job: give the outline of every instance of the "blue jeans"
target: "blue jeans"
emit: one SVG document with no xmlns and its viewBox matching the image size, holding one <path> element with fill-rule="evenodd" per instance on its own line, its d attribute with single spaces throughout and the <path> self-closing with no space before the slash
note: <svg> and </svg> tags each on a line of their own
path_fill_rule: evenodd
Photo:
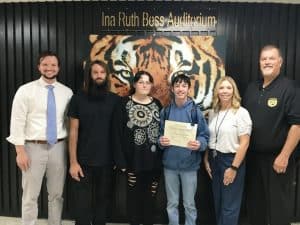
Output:
<svg viewBox="0 0 300 225">
<path fill-rule="evenodd" d="M 215 157 L 212 156 L 212 151 L 210 151 L 209 159 L 212 172 L 212 187 L 214 199 L 215 210 L 217 225 L 237 225 L 238 223 L 240 209 L 242 198 L 244 186 L 245 168 L 245 163 L 241 164 L 237 172 L 235 179 L 233 183 L 225 186 L 223 182 L 225 170 L 230 167 L 234 158 L 234 154 L 229 153 L 225 154 L 218 151 Z"/>
<path fill-rule="evenodd" d="M 167 198 L 167 210 L 169 221 L 169 225 L 179 225 L 179 214 L 178 210 L 180 185 L 180 180 L 181 182 L 182 189 L 183 195 L 183 203 L 185 211 L 185 225 L 196 225 L 197 211 L 195 204 L 195 195 L 197 187 L 197 171 L 183 171 L 164 169 L 165 183 Z"/>
</svg>

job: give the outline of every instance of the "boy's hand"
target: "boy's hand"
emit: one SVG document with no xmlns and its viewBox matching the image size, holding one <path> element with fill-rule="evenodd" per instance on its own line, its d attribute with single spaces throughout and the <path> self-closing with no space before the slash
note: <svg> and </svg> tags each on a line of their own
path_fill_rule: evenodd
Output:
<svg viewBox="0 0 300 225">
<path fill-rule="evenodd" d="M 200 142 L 197 140 L 192 140 L 194 141 L 190 141 L 189 140 L 188 145 L 187 147 L 191 150 L 195 151 L 199 149 L 200 147 Z"/>
</svg>

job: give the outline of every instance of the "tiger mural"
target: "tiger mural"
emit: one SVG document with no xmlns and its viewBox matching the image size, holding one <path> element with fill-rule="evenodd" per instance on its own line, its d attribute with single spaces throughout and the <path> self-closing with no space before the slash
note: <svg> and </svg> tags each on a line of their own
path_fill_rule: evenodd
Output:
<svg viewBox="0 0 300 225">
<path fill-rule="evenodd" d="M 155 36 L 109 35 L 102 36 L 96 35 L 90 35 L 89 39 L 92 45 L 90 53 L 90 60 L 102 60 L 106 62 L 110 68 L 111 74 L 110 79 L 112 91 L 122 96 L 128 93 L 132 79 L 135 73 L 141 70 L 147 71 L 153 76 L 154 80 L 153 96 L 159 99 L 164 106 L 170 101 L 169 87 L 172 77 L 181 72 L 187 74 L 191 79 L 192 86 L 190 95 L 195 101 L 204 110 L 210 107 L 212 100 L 214 86 L 216 82 L 220 77 L 225 75 L 225 71 L 223 61 L 218 55 L 213 45 L 214 37 L 210 36 Z"/>
</svg>

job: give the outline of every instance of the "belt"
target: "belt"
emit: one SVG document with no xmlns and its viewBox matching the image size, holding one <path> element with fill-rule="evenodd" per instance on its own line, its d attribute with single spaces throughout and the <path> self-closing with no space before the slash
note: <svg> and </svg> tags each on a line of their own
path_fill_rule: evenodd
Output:
<svg viewBox="0 0 300 225">
<path fill-rule="evenodd" d="M 40 144 L 47 144 L 49 143 L 45 140 L 27 140 L 25 141 L 29 143 Z M 60 138 L 62 139 L 58 139 L 56 143 L 60 142 L 61 141 L 65 140 L 65 138 Z"/>
<path fill-rule="evenodd" d="M 219 151 L 215 149 L 210 149 L 212 153 L 212 156 L 215 158 L 219 153 L 219 155 L 228 156 L 235 156 L 236 153 L 230 153 L 232 152 L 226 153 L 224 153 Z"/>
</svg>

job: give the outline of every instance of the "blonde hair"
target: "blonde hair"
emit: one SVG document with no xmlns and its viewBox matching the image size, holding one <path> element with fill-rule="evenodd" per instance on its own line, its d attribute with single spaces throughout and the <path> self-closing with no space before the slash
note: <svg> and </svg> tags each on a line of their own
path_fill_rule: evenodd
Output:
<svg viewBox="0 0 300 225">
<path fill-rule="evenodd" d="M 228 76 L 223 76 L 225 77 L 221 77 L 217 82 L 214 89 L 213 96 L 213 100 L 212 107 L 214 111 L 219 111 L 221 108 L 221 104 L 218 95 L 218 90 L 220 87 L 223 81 L 227 81 L 232 85 L 233 89 L 233 94 L 231 104 L 231 106 L 235 112 L 240 106 L 241 98 L 236 84 L 232 77 Z"/>
</svg>

